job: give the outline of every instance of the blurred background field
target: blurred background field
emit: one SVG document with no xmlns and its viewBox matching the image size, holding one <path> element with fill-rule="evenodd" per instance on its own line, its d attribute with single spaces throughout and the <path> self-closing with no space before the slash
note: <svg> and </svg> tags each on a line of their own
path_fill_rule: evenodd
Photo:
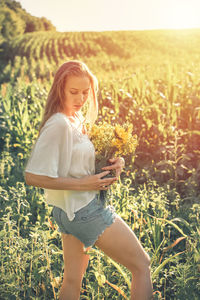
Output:
<svg viewBox="0 0 200 300">
<path fill-rule="evenodd" d="M 48 20 L 32 19 L 30 15 L 22 11 L 19 5 L 10 1 L 1 1 L 0 16 L 1 29 L 0 42 L 0 171 L 1 180 L 0 193 L 0 273 L 0 299 L 56 299 L 61 281 L 63 266 L 61 239 L 51 216 L 51 208 L 46 205 L 42 189 L 30 187 L 25 184 L 23 175 L 25 164 L 37 135 L 45 101 L 56 70 L 60 64 L 70 59 L 76 59 L 84 61 L 99 79 L 99 116 L 97 123 L 104 120 L 112 124 L 132 123 L 133 133 L 139 138 L 134 161 L 130 155 L 125 156 L 126 166 L 119 182 L 110 190 L 110 202 L 134 231 L 151 257 L 151 264 L 155 299 L 199 299 L 200 289 L 199 281 L 200 263 L 199 190 L 200 174 L 200 29 L 96 32 L 57 32 L 54 27 Z M 129 299 L 130 275 L 128 271 L 105 256 L 95 247 L 91 252 L 91 261 L 84 279 L 81 299 Z M 6 23 L 4 18 L 12 20 Z"/>
</svg>

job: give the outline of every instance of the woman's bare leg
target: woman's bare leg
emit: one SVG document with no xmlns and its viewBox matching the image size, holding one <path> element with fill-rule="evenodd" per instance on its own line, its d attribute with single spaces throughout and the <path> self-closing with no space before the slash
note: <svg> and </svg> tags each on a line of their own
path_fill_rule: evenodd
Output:
<svg viewBox="0 0 200 300">
<path fill-rule="evenodd" d="M 132 273 L 133 279 L 132 278 L 131 296 L 131 300 L 148 300 L 152 299 L 152 285 L 150 271 L 150 260 L 148 254 L 144 250 L 141 245 L 139 241 L 133 232 L 123 220 L 119 217 L 117 217 L 114 223 L 104 231 L 104 232 L 99 238 L 96 244 L 104 253 L 116 261 L 120 263 L 129 269 Z"/>
<path fill-rule="evenodd" d="M 84 253 L 84 247 L 83 243 L 75 237 L 69 234 L 62 233 L 63 248 L 64 266 L 64 273 L 63 282 L 60 290 L 59 297 L 60 300 L 78 300 L 80 296 L 80 293 L 82 282 L 83 277 L 88 264 L 89 259 L 89 255 Z"/>
</svg>

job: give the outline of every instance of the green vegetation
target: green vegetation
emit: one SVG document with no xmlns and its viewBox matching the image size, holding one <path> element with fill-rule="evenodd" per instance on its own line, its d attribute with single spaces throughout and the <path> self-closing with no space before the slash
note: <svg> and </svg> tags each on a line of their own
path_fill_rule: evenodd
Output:
<svg viewBox="0 0 200 300">
<path fill-rule="evenodd" d="M 61 240 L 56 224 L 52 223 L 51 208 L 46 205 L 42 189 L 25 186 L 23 174 L 25 165 L 36 136 L 41 119 L 45 100 L 55 71 L 62 62 L 69 59 L 80 59 L 87 63 L 99 80 L 99 103 L 100 109 L 98 122 L 104 120 L 112 124 L 127 122 L 133 124 L 133 132 L 138 138 L 135 161 L 131 162 L 130 156 L 126 156 L 126 168 L 119 181 L 110 192 L 110 202 L 134 231 L 151 257 L 155 299 L 175 300 L 186 299 L 197 300 L 200 293 L 199 277 L 200 265 L 200 230 L 199 226 L 200 198 L 199 188 L 200 176 L 200 81 L 199 30 L 123 32 L 79 32 L 75 33 L 39 32 L 28 33 L 15 36 L 8 25 L 9 39 L 3 38 L 0 47 L 0 83 L 0 174 L 1 178 L 0 197 L 0 270 L 0 299 L 56 299 L 61 281 L 63 266 Z M 122 266 L 118 265 L 95 248 L 91 252 L 91 261 L 84 279 L 81 299 L 129 299 L 130 273 Z M 9 13 L 9 19 L 16 20 L 9 5 L 2 10 Z"/>
<path fill-rule="evenodd" d="M 55 32 L 55 28 L 50 21 L 43 17 L 39 18 L 32 16 L 24 10 L 19 2 L 10 0 L 0 0 L 0 39 L 2 40 L 6 40 L 23 34 L 28 32 L 41 31 L 45 31 L 54 30 Z"/>
</svg>

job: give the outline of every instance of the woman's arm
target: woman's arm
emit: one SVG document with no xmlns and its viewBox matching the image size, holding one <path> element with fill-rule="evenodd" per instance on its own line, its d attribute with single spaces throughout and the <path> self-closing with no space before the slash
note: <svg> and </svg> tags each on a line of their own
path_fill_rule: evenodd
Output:
<svg viewBox="0 0 200 300">
<path fill-rule="evenodd" d="M 112 183 L 118 179 L 116 177 L 108 178 L 101 178 L 107 175 L 111 171 L 105 171 L 96 175 L 85 176 L 85 177 L 79 179 L 73 178 L 68 178 L 62 177 L 54 178 L 46 176 L 41 175 L 37 175 L 27 172 L 25 172 L 25 181 L 27 185 L 35 186 L 37 187 L 49 189 L 62 190 L 75 190 L 79 191 L 98 190 L 107 190 Z"/>
</svg>

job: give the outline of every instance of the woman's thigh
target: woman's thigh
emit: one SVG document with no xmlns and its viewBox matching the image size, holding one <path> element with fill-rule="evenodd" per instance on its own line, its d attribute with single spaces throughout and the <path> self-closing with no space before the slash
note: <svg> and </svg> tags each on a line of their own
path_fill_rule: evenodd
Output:
<svg viewBox="0 0 200 300">
<path fill-rule="evenodd" d="M 76 281 L 81 281 L 88 264 L 89 259 L 89 255 L 85 253 L 84 248 L 84 244 L 79 240 L 77 238 L 70 234 L 66 234 L 62 233 L 63 248 L 64 266 L 64 279 Z"/>
<path fill-rule="evenodd" d="M 142 246 L 134 233 L 124 221 L 117 215 L 115 222 L 111 226 L 107 228 L 104 232 L 99 238 L 95 244 L 98 247 L 107 255 L 116 261 L 122 264 L 130 270 L 139 270 L 144 267 L 149 266 L 150 262 L 149 256 L 144 250 Z"/>
</svg>

